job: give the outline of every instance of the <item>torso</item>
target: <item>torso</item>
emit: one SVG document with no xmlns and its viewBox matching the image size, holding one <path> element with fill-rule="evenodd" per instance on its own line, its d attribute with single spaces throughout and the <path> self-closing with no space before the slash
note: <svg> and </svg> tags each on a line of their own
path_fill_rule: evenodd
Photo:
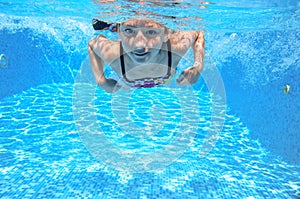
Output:
<svg viewBox="0 0 300 199">
<path fill-rule="evenodd" d="M 168 44 L 164 43 L 154 63 L 149 64 L 145 65 L 138 65 L 134 64 L 126 54 L 124 56 L 124 60 L 126 72 L 126 75 L 129 80 L 134 80 L 147 78 L 152 77 L 150 78 L 162 77 L 166 76 L 168 69 L 168 50 L 167 45 Z M 106 45 L 110 47 L 104 51 L 107 56 L 106 57 L 102 57 L 107 64 L 117 73 L 119 77 L 123 77 L 121 68 L 120 51 L 120 41 L 108 41 L 110 42 Z M 172 75 L 176 70 L 177 66 L 182 57 L 187 51 L 190 45 L 183 49 L 177 50 L 175 45 L 178 44 L 178 39 L 174 42 L 171 38 L 172 58 L 172 62 L 171 69 Z"/>
</svg>

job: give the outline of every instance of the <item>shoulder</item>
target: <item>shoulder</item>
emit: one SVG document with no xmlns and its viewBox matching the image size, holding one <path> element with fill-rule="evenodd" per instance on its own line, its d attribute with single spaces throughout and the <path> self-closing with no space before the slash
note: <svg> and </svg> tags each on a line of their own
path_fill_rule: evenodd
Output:
<svg viewBox="0 0 300 199">
<path fill-rule="evenodd" d="M 116 59 L 120 57 L 120 41 L 112 40 L 107 39 L 106 37 L 102 35 L 99 35 L 94 38 L 90 40 L 89 45 L 98 56 L 100 57 L 106 62 L 110 63 Z"/>
<path fill-rule="evenodd" d="M 180 54 L 184 54 L 195 42 L 200 35 L 203 36 L 203 31 L 173 31 L 169 33 L 169 38 L 172 46 L 172 50 Z"/>
</svg>

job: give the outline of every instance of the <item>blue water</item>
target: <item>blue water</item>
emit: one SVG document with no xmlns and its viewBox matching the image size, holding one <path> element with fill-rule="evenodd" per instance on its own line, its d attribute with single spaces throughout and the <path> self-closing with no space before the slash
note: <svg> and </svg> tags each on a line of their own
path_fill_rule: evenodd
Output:
<svg viewBox="0 0 300 199">
<path fill-rule="evenodd" d="M 110 1 L 100 3 L 85 0 L 80 2 L 30 1 L 0 2 L 0 53 L 8 57 L 8 67 L 0 67 L 0 198 L 248 198 L 300 198 L 300 150 L 299 146 L 300 74 L 300 9 L 298 1 L 230 1 L 208 4 L 192 1 L 151 1 L 147 2 L 125 1 Z M 205 29 L 206 45 L 205 69 L 199 82 L 191 88 L 182 88 L 175 86 L 137 90 L 110 95 L 95 86 L 87 59 L 87 44 L 90 38 L 96 35 L 90 24 L 92 17 L 100 17 L 109 21 L 121 21 L 137 15 L 151 17 L 174 29 L 190 30 Z M 180 64 L 178 73 L 192 63 L 190 51 Z M 287 95 L 282 91 L 287 83 L 292 87 Z M 104 31 L 105 36 L 116 39 L 117 35 Z M 111 70 L 106 70 L 107 75 L 111 75 Z"/>
</svg>

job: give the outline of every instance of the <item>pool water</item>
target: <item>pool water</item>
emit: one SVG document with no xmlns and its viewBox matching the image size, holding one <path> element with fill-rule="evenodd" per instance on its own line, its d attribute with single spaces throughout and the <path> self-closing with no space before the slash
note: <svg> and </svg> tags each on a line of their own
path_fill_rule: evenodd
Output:
<svg viewBox="0 0 300 199">
<path fill-rule="evenodd" d="M 203 139 L 202 133 L 208 125 L 203 122 L 193 145 L 177 160 L 165 169 L 159 172 L 134 173 L 118 171 L 96 160 L 85 147 L 77 131 L 72 112 L 72 96 L 73 84 L 48 84 L 38 86 L 2 100 L 1 105 L 1 134 L 1 196 L 11 198 L 85 197 L 122 198 L 154 198 L 158 197 L 165 198 L 260 198 L 268 197 L 277 198 L 287 198 L 297 194 L 299 171 L 294 167 L 285 163 L 280 159 L 263 148 L 258 141 L 249 138 L 249 129 L 245 127 L 239 118 L 233 115 L 227 114 L 221 137 L 211 153 L 205 158 L 199 157 L 199 152 Z M 97 96 L 98 103 L 96 109 L 100 107 L 110 96 L 99 89 Z M 199 99 L 204 99 L 203 104 L 210 104 L 204 101 L 209 97 L 203 93 L 199 93 Z M 203 113 L 208 112 L 206 107 L 202 107 Z M 99 112 L 98 117 L 106 117 Z"/>
<path fill-rule="evenodd" d="M 84 1 L 79 2 L 37 1 L 0 2 L 0 37 L 1 41 L 0 52 L 8 58 L 8 67 L 0 67 L 0 198 L 7 198 L 248 198 L 300 198 L 300 154 L 299 141 L 300 57 L 299 47 L 300 43 L 300 4 L 296 1 L 232 1 L 207 3 L 191 1 Z M 109 21 L 122 21 L 137 15 L 141 17 L 146 15 L 174 29 L 191 30 L 205 29 L 206 43 L 205 71 L 197 84 L 189 88 L 182 88 L 174 85 L 149 89 L 140 89 L 132 91 L 122 91 L 114 95 L 108 94 L 94 84 L 87 58 L 87 44 L 90 38 L 98 34 L 92 30 L 90 23 L 93 17 L 99 17 Z M 178 73 L 192 63 L 192 52 L 188 52 L 180 64 Z M 117 35 L 109 32 L 103 32 L 108 38 L 117 39 Z M 288 84 L 291 88 L 289 93 L 284 93 L 283 88 Z M 108 68 L 107 75 L 113 75 Z"/>
</svg>

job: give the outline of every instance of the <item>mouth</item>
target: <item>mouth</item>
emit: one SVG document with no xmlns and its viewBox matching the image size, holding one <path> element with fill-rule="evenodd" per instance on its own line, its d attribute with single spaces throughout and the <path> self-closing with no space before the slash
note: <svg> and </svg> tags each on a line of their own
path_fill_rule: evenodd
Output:
<svg viewBox="0 0 300 199">
<path fill-rule="evenodd" d="M 150 53 L 148 52 L 132 52 L 133 55 L 138 58 L 144 58 Z"/>
</svg>

